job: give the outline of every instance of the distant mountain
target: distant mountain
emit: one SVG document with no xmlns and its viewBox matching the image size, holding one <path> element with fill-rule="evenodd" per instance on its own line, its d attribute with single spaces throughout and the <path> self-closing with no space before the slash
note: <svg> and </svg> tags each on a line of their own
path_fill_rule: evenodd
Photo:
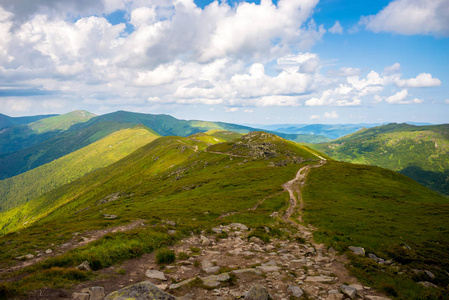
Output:
<svg viewBox="0 0 449 300">
<path fill-rule="evenodd" d="M 11 117 L 0 113 L 0 130 L 7 127 L 18 125 L 22 125 L 27 124 L 38 121 L 39 120 L 55 116 L 58 116 L 54 114 L 46 115 L 29 116 L 19 117 Z"/>
<path fill-rule="evenodd" d="M 313 148 L 325 153 L 335 159 L 348 162 L 375 165 L 397 171 L 436 191 L 449 195 L 449 124 L 439 125 L 417 126 L 406 124 L 389 124 L 368 129 L 364 129 L 328 143 L 309 145 Z"/>
<path fill-rule="evenodd" d="M 70 182 L 91 172 L 104 167 L 126 156 L 142 146 L 160 137 L 153 132 L 142 126 L 137 126 L 132 128 L 119 130 L 114 132 L 100 140 L 51 162 L 16 176 L 0 181 L 0 212 L 10 209 L 35 198 L 50 190 L 62 185 Z"/>
<path fill-rule="evenodd" d="M 95 115 L 85 111 L 74 111 L 69 113 L 41 119 L 32 123 L 24 125 L 8 127 L 0 131 L 0 154 L 17 151 L 37 144 L 52 138 L 67 130 L 72 126 L 76 124 L 85 122 L 95 116 Z"/>
</svg>

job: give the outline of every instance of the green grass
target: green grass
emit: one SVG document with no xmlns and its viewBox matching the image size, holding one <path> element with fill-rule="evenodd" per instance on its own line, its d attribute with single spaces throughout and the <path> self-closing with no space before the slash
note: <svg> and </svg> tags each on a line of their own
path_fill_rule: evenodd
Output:
<svg viewBox="0 0 449 300">
<path fill-rule="evenodd" d="M 73 111 L 69 113 L 52 117 L 42 119 L 32 123 L 28 125 L 32 130 L 39 134 L 44 132 L 60 130 L 63 131 L 68 130 L 72 125 L 84 122 L 86 122 L 90 119 L 96 116 L 96 115 L 86 111 L 79 110 L 77 111 Z"/>
<path fill-rule="evenodd" d="M 170 264 L 175 262 L 176 258 L 175 252 L 172 250 L 165 248 L 161 248 L 156 251 L 155 258 L 156 263 L 160 265 L 165 264 Z"/>
<path fill-rule="evenodd" d="M 113 133 L 98 141 L 49 163 L 19 175 L 0 181 L 0 212 L 13 208 L 21 204 L 29 201 L 59 186 L 70 182 L 85 175 L 86 174 L 106 166 L 126 156 L 142 146 L 157 138 L 158 136 L 143 128 L 136 127 L 131 129 L 123 129 Z M 0 214 L 0 219 L 13 218 L 9 214 L 4 215 Z"/>
<path fill-rule="evenodd" d="M 400 298 L 407 299 L 420 299 L 422 288 L 414 283 L 408 270 L 412 268 L 430 270 L 438 274 L 433 282 L 445 288 L 449 282 L 449 276 L 440 270 L 449 268 L 449 199 L 429 190 L 402 175 L 382 168 L 334 162 L 328 162 L 325 166 L 311 170 L 303 194 L 305 203 L 304 220 L 320 228 L 314 234 L 317 241 L 325 243 L 341 251 L 346 251 L 348 246 L 360 246 L 382 258 L 395 258 L 403 263 L 405 275 L 400 276 L 388 269 L 384 270 L 376 264 L 372 264 L 369 259 L 352 256 L 353 273 L 357 275 L 368 285 L 380 288 L 387 283 L 393 284 Z M 412 248 L 411 254 L 401 250 L 404 243 Z"/>
</svg>

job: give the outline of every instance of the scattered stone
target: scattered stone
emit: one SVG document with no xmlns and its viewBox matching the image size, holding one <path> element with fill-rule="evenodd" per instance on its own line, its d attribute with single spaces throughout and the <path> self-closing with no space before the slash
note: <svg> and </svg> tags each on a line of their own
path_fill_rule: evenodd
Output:
<svg viewBox="0 0 449 300">
<path fill-rule="evenodd" d="M 211 241 L 206 237 L 202 235 L 200 237 L 200 241 L 203 246 L 207 246 L 211 244 Z"/>
<path fill-rule="evenodd" d="M 165 223 L 170 226 L 176 226 L 176 223 L 173 221 L 167 220 Z"/>
<path fill-rule="evenodd" d="M 365 256 L 365 252 L 364 248 L 360 247 L 358 247 L 350 246 L 349 249 L 356 255 L 358 255 Z"/>
<path fill-rule="evenodd" d="M 302 289 L 298 286 L 294 285 L 289 285 L 288 288 L 288 290 L 292 292 L 293 297 L 300 298 L 304 293 Z"/>
<path fill-rule="evenodd" d="M 390 300 L 390 298 L 383 297 L 379 296 L 371 295 L 367 295 L 366 294 L 365 299 L 370 300 Z"/>
<path fill-rule="evenodd" d="M 81 292 L 82 293 L 87 293 L 89 296 L 88 300 L 103 300 L 105 296 L 104 289 L 105 288 L 101 287 L 95 286 L 97 287 L 91 287 L 82 289 Z"/>
<path fill-rule="evenodd" d="M 217 273 L 220 269 L 220 267 L 218 266 L 212 266 L 210 267 L 204 267 L 201 269 L 205 272 L 209 274 Z"/>
<path fill-rule="evenodd" d="M 279 271 L 281 268 L 277 266 L 258 266 L 257 268 L 264 272 L 272 272 Z"/>
<path fill-rule="evenodd" d="M 342 300 L 346 297 L 343 294 L 339 293 L 335 293 L 333 294 L 329 294 L 327 298 L 325 299 L 328 300 Z"/>
<path fill-rule="evenodd" d="M 439 288 L 436 285 L 430 282 L 426 281 L 422 281 L 417 283 L 420 284 L 425 287 L 428 288 Z"/>
<path fill-rule="evenodd" d="M 212 262 L 208 260 L 202 260 L 201 263 L 202 268 L 214 267 L 212 266 L 214 266 Z"/>
<path fill-rule="evenodd" d="M 153 270 L 149 269 L 150 270 L 147 270 L 145 274 L 146 276 L 147 277 L 152 279 L 165 280 L 163 281 L 167 280 L 163 272 L 157 270 Z"/>
<path fill-rule="evenodd" d="M 169 230 L 166 232 L 170 235 L 172 235 L 176 234 L 176 230 Z"/>
<path fill-rule="evenodd" d="M 15 258 L 19 260 L 26 259 L 28 260 L 34 258 L 34 255 L 32 254 L 25 254 L 27 255 L 20 256 Z"/>
<path fill-rule="evenodd" d="M 80 293 L 76 292 L 72 294 L 72 299 L 77 300 L 89 300 L 90 296 L 88 293 Z"/>
<path fill-rule="evenodd" d="M 260 285 L 255 285 L 249 290 L 244 299 L 247 300 L 266 300 L 270 299 L 269 293 L 268 292 L 266 288 Z"/>
<path fill-rule="evenodd" d="M 51 254 L 53 251 L 50 249 L 48 249 L 44 252 L 47 254 Z"/>
<path fill-rule="evenodd" d="M 92 271 L 92 269 L 91 269 L 88 261 L 84 261 L 84 262 L 80 264 L 80 265 L 75 268 L 82 271 Z"/>
<path fill-rule="evenodd" d="M 177 289 L 183 286 L 188 284 L 193 281 L 196 280 L 196 277 L 192 277 L 194 278 L 190 278 L 181 282 L 175 284 L 171 284 L 169 287 L 170 290 L 175 289 Z"/>
<path fill-rule="evenodd" d="M 232 223 L 228 226 L 231 228 L 238 229 L 242 231 L 244 231 L 248 230 L 248 227 L 246 225 L 239 223 Z"/>
<path fill-rule="evenodd" d="M 212 231 L 218 234 L 220 234 L 224 231 L 220 228 L 216 227 L 211 229 L 213 230 Z"/>
<path fill-rule="evenodd" d="M 240 269 L 231 271 L 231 273 L 238 275 L 238 274 L 247 273 L 255 273 L 257 275 L 262 275 L 262 272 L 258 269 L 253 268 L 249 268 L 247 269 Z"/>
<path fill-rule="evenodd" d="M 230 277 L 228 273 L 224 273 L 217 275 L 213 275 L 202 278 L 203 284 L 207 287 L 216 287 L 222 282 L 224 282 L 230 280 Z"/>
<path fill-rule="evenodd" d="M 355 299 L 357 295 L 357 290 L 355 288 L 345 285 L 341 285 L 340 288 L 341 292 L 345 295 L 351 299 Z"/>
<path fill-rule="evenodd" d="M 168 286 L 167 284 L 160 284 L 155 286 L 162 290 L 166 290 Z"/>
<path fill-rule="evenodd" d="M 252 236 L 249 240 L 250 242 L 260 245 L 264 244 L 264 242 L 259 238 L 255 236 Z"/>
<path fill-rule="evenodd" d="M 305 282 L 332 282 L 336 279 L 335 277 L 325 276 L 309 276 L 304 279 Z"/>
<path fill-rule="evenodd" d="M 364 289 L 364 287 L 362 285 L 358 284 L 350 284 L 349 287 L 353 287 L 354 288 L 358 291 L 363 291 Z"/>
<path fill-rule="evenodd" d="M 111 299 L 120 300 L 124 299 L 147 300 L 176 300 L 175 297 L 163 291 L 149 281 L 144 281 L 124 288 L 114 292 L 108 295 L 104 300 L 113 300 Z"/>
<path fill-rule="evenodd" d="M 116 219 L 118 216 L 117 215 L 109 214 L 105 214 L 103 215 L 105 219 Z"/>
<path fill-rule="evenodd" d="M 424 272 L 429 278 L 434 279 L 435 277 L 435 275 L 431 272 L 427 270 L 424 270 Z"/>
</svg>

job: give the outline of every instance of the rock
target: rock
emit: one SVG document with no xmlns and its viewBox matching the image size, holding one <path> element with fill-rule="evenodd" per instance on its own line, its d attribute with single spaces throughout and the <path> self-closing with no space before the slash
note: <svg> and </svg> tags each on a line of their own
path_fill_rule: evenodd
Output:
<svg viewBox="0 0 449 300">
<path fill-rule="evenodd" d="M 228 226 L 231 228 L 237 229 L 243 231 L 249 230 L 247 229 L 249 228 L 245 225 L 240 223 L 232 223 Z"/>
<path fill-rule="evenodd" d="M 231 273 L 238 275 L 238 274 L 247 273 L 255 273 L 257 275 L 262 275 L 262 272 L 260 270 L 253 268 L 249 268 L 247 269 L 240 269 L 231 271 Z"/>
<path fill-rule="evenodd" d="M 207 246 L 211 244 L 211 241 L 206 237 L 202 235 L 200 237 L 200 241 L 203 246 Z"/>
<path fill-rule="evenodd" d="M 357 290 L 355 288 L 345 285 L 341 285 L 340 288 L 341 292 L 345 295 L 351 299 L 355 299 L 357 295 Z"/>
<path fill-rule="evenodd" d="M 328 300 L 342 300 L 346 297 L 344 295 L 338 292 L 338 293 L 330 294 L 324 299 Z"/>
<path fill-rule="evenodd" d="M 103 300 L 105 296 L 104 289 L 105 288 L 101 287 L 95 286 L 97 287 L 91 287 L 82 289 L 81 292 L 81 293 L 85 293 L 89 294 L 89 300 Z"/>
<path fill-rule="evenodd" d="M 216 227 L 211 229 L 213 230 L 212 231 L 218 234 L 220 234 L 224 231 L 220 228 Z"/>
<path fill-rule="evenodd" d="M 335 277 L 325 276 L 309 276 L 304 279 L 305 282 L 332 282 L 336 279 Z"/>
<path fill-rule="evenodd" d="M 349 287 L 353 287 L 354 288 L 358 291 L 363 291 L 364 289 L 364 287 L 362 285 L 358 284 L 350 284 Z"/>
<path fill-rule="evenodd" d="M 257 268 L 264 272 L 272 272 L 279 271 L 281 268 L 277 266 L 258 266 Z"/>
<path fill-rule="evenodd" d="M 213 264 L 213 263 L 208 260 L 202 260 L 201 263 L 202 268 L 206 268 L 215 266 Z"/>
<path fill-rule="evenodd" d="M 111 299 L 120 300 L 130 299 L 137 300 L 176 300 L 175 297 L 161 290 L 156 286 L 149 281 L 144 281 L 124 288 L 114 292 L 108 295 L 105 299 L 108 300 L 113 300 Z"/>
<path fill-rule="evenodd" d="M 162 290 L 166 290 L 168 286 L 167 284 L 160 284 L 155 286 Z"/>
<path fill-rule="evenodd" d="M 230 280 L 230 277 L 228 273 L 224 273 L 217 275 L 213 275 L 202 278 L 203 284 L 207 287 L 216 287 L 222 282 L 224 282 Z"/>
<path fill-rule="evenodd" d="M 103 215 L 105 219 L 116 219 L 118 216 L 117 215 L 109 214 L 105 214 Z"/>
<path fill-rule="evenodd" d="M 82 271 L 92 271 L 92 269 L 91 269 L 88 261 L 84 261 L 84 262 L 80 264 L 80 265 L 75 268 Z"/>
<path fill-rule="evenodd" d="M 220 267 L 218 266 L 212 266 L 210 267 L 204 267 L 201 269 L 205 272 L 209 274 L 217 273 L 220 269 Z"/>
<path fill-rule="evenodd" d="M 26 259 L 28 260 L 34 258 L 34 255 L 29 253 L 30 254 L 28 254 L 21 256 L 15 258 L 19 260 Z"/>
<path fill-rule="evenodd" d="M 170 226 L 176 226 L 176 223 L 173 221 L 167 220 L 165 223 Z"/>
<path fill-rule="evenodd" d="M 53 251 L 50 249 L 48 249 L 44 252 L 47 254 L 51 254 Z"/>
<path fill-rule="evenodd" d="M 358 247 L 350 246 L 349 249 L 356 255 L 358 255 L 365 256 L 365 252 L 364 248 L 360 247 Z"/>
<path fill-rule="evenodd" d="M 304 293 L 302 289 L 298 286 L 294 285 L 289 285 L 288 288 L 288 290 L 292 292 L 293 297 L 300 298 Z"/>
<path fill-rule="evenodd" d="M 424 272 L 430 279 L 434 279 L 435 277 L 435 275 L 431 272 L 427 270 L 424 270 Z"/>
<path fill-rule="evenodd" d="M 270 299 L 269 293 L 268 292 L 266 288 L 260 285 L 255 285 L 257 286 L 254 286 L 249 290 L 244 299 L 247 300 L 266 300 Z"/>
<path fill-rule="evenodd" d="M 77 300 L 89 300 L 90 296 L 88 293 L 80 293 L 76 292 L 72 294 L 72 299 Z"/>
<path fill-rule="evenodd" d="M 169 230 L 166 232 L 170 235 L 172 235 L 176 234 L 176 230 Z"/>
<path fill-rule="evenodd" d="M 383 297 L 379 296 L 371 295 L 367 295 L 366 294 L 365 299 L 370 300 L 390 300 L 390 298 Z"/>
<path fill-rule="evenodd" d="M 420 284 L 425 287 L 428 288 L 437 288 L 439 287 L 434 284 L 430 282 L 426 281 L 422 281 L 417 283 Z"/>
<path fill-rule="evenodd" d="M 163 272 L 157 270 L 153 270 L 149 269 L 150 270 L 147 270 L 145 274 L 148 278 L 154 279 L 165 280 L 163 281 L 167 280 Z"/>
<path fill-rule="evenodd" d="M 250 242 L 260 245 L 264 244 L 264 242 L 259 238 L 255 236 L 252 236 L 249 240 Z"/>
<path fill-rule="evenodd" d="M 192 277 L 192 278 L 185 280 L 181 282 L 175 284 L 171 284 L 169 287 L 170 290 L 175 289 L 177 289 L 197 279 L 196 277 Z"/>
</svg>

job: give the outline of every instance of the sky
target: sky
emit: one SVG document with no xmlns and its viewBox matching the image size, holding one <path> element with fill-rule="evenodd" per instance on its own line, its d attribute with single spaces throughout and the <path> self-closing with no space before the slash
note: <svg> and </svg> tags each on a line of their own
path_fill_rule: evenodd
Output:
<svg viewBox="0 0 449 300">
<path fill-rule="evenodd" d="M 381 0 L 371 1 L 349 0 L 261 0 L 257 1 L 229 0 L 214 1 L 204 0 L 0 0 L 0 113 L 12 116 L 63 113 L 75 110 L 86 110 L 99 115 L 120 110 L 156 114 L 169 114 L 178 118 L 252 124 L 363 123 L 408 122 L 449 123 L 449 0 Z"/>
</svg>

